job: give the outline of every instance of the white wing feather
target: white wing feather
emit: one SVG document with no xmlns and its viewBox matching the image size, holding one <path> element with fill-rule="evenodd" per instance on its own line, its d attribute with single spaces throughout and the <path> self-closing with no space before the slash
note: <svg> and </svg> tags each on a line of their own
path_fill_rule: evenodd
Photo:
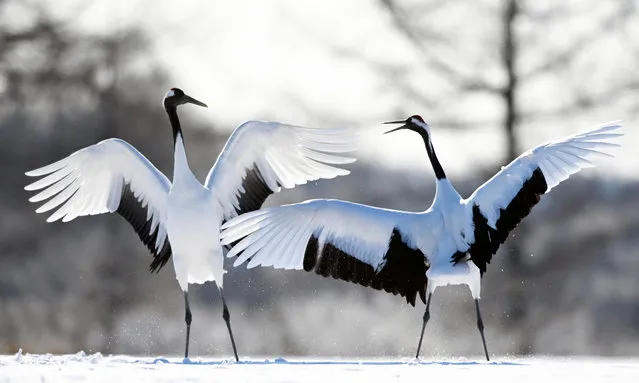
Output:
<svg viewBox="0 0 639 383">
<path fill-rule="evenodd" d="M 499 216 L 500 209 L 505 209 L 519 191 L 526 180 L 530 178 L 535 169 L 539 168 L 543 174 L 547 184 L 546 193 L 573 174 L 585 168 L 594 166 L 592 159 L 612 157 L 609 151 L 621 145 L 609 142 L 623 135 L 619 122 L 612 122 L 601 125 L 596 129 L 546 143 L 524 153 L 499 172 L 475 191 L 466 201 L 469 205 L 477 204 L 481 212 L 487 219 L 490 226 L 494 228 Z"/>
<path fill-rule="evenodd" d="M 411 246 L 416 246 L 411 234 L 420 214 L 383 209 L 336 200 L 314 200 L 297 204 L 278 206 L 244 214 L 227 222 L 222 227 L 221 239 L 224 246 L 239 241 L 226 256 L 233 257 L 241 253 L 233 265 L 237 266 L 252 258 L 247 267 L 251 268 L 259 265 L 290 269 L 302 269 L 306 247 L 311 236 L 316 236 L 320 247 L 325 243 L 329 243 L 353 257 L 372 266 L 376 269 L 381 266 L 385 254 L 388 250 L 389 240 L 394 229 L 398 228 L 406 237 L 402 238 Z M 422 223 L 421 231 L 428 231 Z"/>
<path fill-rule="evenodd" d="M 57 209 L 46 221 L 51 222 L 61 219 L 65 222 L 70 221 L 79 216 L 91 215 L 114 212 L 118 209 L 125 185 L 129 186 L 142 207 L 147 209 L 147 221 L 152 219 L 150 235 L 159 227 L 155 248 L 162 249 L 166 235 L 167 196 L 171 185 L 168 179 L 131 145 L 121 139 L 108 139 L 82 149 L 59 161 L 41 168 L 27 172 L 26 175 L 32 177 L 44 177 L 26 186 L 25 191 L 43 190 L 28 200 L 32 202 L 48 201 L 35 211 L 41 213 Z"/>
<path fill-rule="evenodd" d="M 250 171 L 257 172 L 261 184 L 268 188 L 264 193 L 278 192 L 281 186 L 289 188 L 322 178 L 327 179 L 349 174 L 349 171 L 332 165 L 341 165 L 351 163 L 356 160 L 342 155 L 356 149 L 354 142 L 354 136 L 344 129 L 315 129 L 283 124 L 274 122 L 248 121 L 238 127 L 232 134 L 208 175 L 205 184 L 212 192 L 225 219 L 231 218 L 243 212 L 239 202 L 243 194 L 253 192 L 245 189 L 244 181 Z M 263 194 L 251 207 L 257 209 L 265 197 Z"/>
</svg>

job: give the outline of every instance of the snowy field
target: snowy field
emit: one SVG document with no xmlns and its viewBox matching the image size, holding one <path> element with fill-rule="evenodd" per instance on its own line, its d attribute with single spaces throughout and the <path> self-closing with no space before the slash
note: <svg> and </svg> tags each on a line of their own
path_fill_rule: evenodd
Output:
<svg viewBox="0 0 639 383">
<path fill-rule="evenodd" d="M 158 358 L 119 356 L 103 356 L 99 353 L 88 355 L 81 352 L 73 355 L 44 355 L 22 354 L 0 356 L 0 383 L 11 382 L 168 382 L 319 382 L 346 381 L 350 382 L 431 381 L 449 381 L 532 382 L 539 383 L 540 379 L 565 382 L 636 382 L 639 377 L 639 360 L 601 359 L 538 358 L 534 359 L 499 359 L 491 363 L 468 360 L 423 361 L 405 360 L 337 360 L 315 359 L 247 359 L 236 364 L 228 360 L 199 358 L 186 363 L 180 358 Z"/>
</svg>

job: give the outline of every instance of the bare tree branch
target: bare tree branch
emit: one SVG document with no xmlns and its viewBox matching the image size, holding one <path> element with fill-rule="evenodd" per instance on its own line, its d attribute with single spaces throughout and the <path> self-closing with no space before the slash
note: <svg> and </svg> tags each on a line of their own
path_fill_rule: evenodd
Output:
<svg viewBox="0 0 639 383">
<path fill-rule="evenodd" d="M 552 119 L 561 116 L 569 116 L 579 114 L 597 107 L 601 107 L 612 104 L 617 101 L 624 95 L 633 94 L 639 91 L 639 78 L 625 84 L 609 88 L 594 95 L 585 96 L 581 95 L 575 97 L 572 103 L 558 108 L 546 111 L 537 110 L 527 111 L 522 113 L 522 118 L 528 120 Z"/>
<path fill-rule="evenodd" d="M 516 98 L 520 80 L 516 71 L 516 60 L 518 56 L 518 44 L 514 26 L 516 18 L 519 16 L 520 11 L 517 0 L 510 0 L 505 7 L 502 17 L 503 32 L 502 58 L 501 56 L 502 64 L 506 72 L 507 80 L 502 92 L 502 96 L 505 103 L 505 113 L 503 126 L 506 133 L 507 143 L 507 155 L 506 162 L 510 162 L 517 157 L 518 150 L 517 137 L 515 133 L 515 129 L 519 121 L 519 112 L 517 107 Z"/>
<path fill-rule="evenodd" d="M 521 4 L 522 11 L 526 16 L 526 18 L 536 22 L 551 22 L 557 20 L 562 20 L 571 17 L 583 15 L 592 12 L 592 5 L 587 2 L 582 2 L 575 4 L 568 4 L 564 2 L 556 2 L 548 9 L 535 11 L 525 3 Z"/>
<path fill-rule="evenodd" d="M 618 26 L 632 16 L 632 6 L 629 2 L 625 1 L 623 5 L 610 15 L 599 22 L 597 26 L 590 29 L 589 32 L 584 34 L 578 38 L 567 48 L 564 51 L 552 54 L 551 59 L 521 74 L 521 79 L 528 79 L 538 75 L 563 68 L 571 64 L 575 56 L 585 50 L 590 46 L 600 40 L 603 35 L 615 31 Z"/>
<path fill-rule="evenodd" d="M 425 41 L 447 42 L 442 36 L 431 31 L 426 32 L 423 29 L 418 32 L 410 25 L 408 13 L 399 7 L 394 0 L 380 0 L 381 4 L 389 13 L 392 18 L 393 24 L 397 30 L 405 36 L 419 51 L 429 68 L 437 71 L 446 77 L 448 81 L 454 83 L 457 87 L 466 91 L 482 91 L 494 93 L 500 92 L 499 88 L 494 86 L 487 81 L 476 76 L 468 76 L 462 73 L 436 55 L 428 51 L 424 44 Z M 435 3 L 438 6 L 443 3 Z"/>
</svg>

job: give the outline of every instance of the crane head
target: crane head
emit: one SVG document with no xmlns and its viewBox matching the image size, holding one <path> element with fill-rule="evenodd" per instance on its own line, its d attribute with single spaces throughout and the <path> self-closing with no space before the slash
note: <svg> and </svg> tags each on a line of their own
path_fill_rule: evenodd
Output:
<svg viewBox="0 0 639 383">
<path fill-rule="evenodd" d="M 429 125 L 425 122 L 421 116 L 417 115 L 413 115 L 405 120 L 401 120 L 395 121 L 384 122 L 384 124 L 404 124 L 396 128 L 390 130 L 384 133 L 385 134 L 393 132 L 404 129 L 412 130 L 417 132 L 421 131 L 425 131 L 429 134 Z"/>
<path fill-rule="evenodd" d="M 176 107 L 183 104 L 189 103 L 197 105 L 203 107 L 207 107 L 207 105 L 185 94 L 181 89 L 177 88 L 171 88 L 167 93 L 163 99 L 163 103 L 165 107 Z"/>
</svg>

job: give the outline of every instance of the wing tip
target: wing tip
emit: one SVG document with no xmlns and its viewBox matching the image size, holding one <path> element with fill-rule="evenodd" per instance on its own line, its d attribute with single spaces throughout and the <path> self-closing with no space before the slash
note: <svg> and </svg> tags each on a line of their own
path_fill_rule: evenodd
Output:
<svg viewBox="0 0 639 383">
<path fill-rule="evenodd" d="M 623 121 L 621 120 L 614 120 L 606 122 L 605 122 L 598 125 L 597 130 L 602 130 L 606 131 L 607 134 L 612 134 L 620 136 L 624 136 L 623 127 L 624 129 Z"/>
<path fill-rule="evenodd" d="M 48 171 L 46 168 L 49 166 L 47 166 L 40 168 L 31 170 L 24 173 L 26 176 L 31 177 L 39 177 L 47 175 L 54 172 L 56 170 Z"/>
<path fill-rule="evenodd" d="M 45 175 L 50 173 L 54 171 L 47 171 L 47 169 L 51 165 L 49 165 L 35 169 L 30 170 L 25 172 L 24 174 L 29 177 L 36 177 Z M 56 164 L 54 163 L 55 164 L 50 164 L 52 165 Z"/>
<path fill-rule="evenodd" d="M 615 119 L 617 120 L 612 120 L 605 122 L 602 123 L 598 126 L 603 127 L 608 127 L 606 126 L 615 127 L 623 127 L 623 120 L 621 119 Z"/>
<path fill-rule="evenodd" d="M 28 202 L 32 203 L 36 203 L 41 201 L 45 199 L 39 198 L 39 194 L 36 194 L 28 199 Z M 28 190 L 30 189 L 26 189 L 26 187 L 25 186 L 25 190 Z"/>
<path fill-rule="evenodd" d="M 56 213 L 55 213 L 48 217 L 47 216 L 46 222 L 48 223 L 52 223 L 57 221 L 61 219 L 63 217 L 61 216 Z"/>
</svg>

